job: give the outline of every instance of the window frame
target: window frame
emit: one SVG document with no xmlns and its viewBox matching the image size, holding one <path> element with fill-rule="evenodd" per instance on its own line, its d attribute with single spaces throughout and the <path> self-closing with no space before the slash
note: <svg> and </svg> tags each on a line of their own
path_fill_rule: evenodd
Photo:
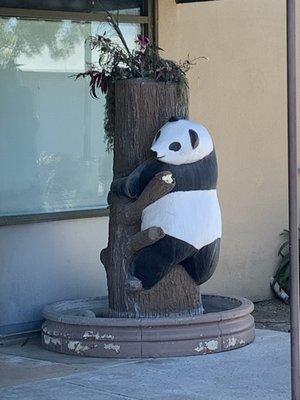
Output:
<svg viewBox="0 0 300 400">
<path fill-rule="evenodd" d="M 77 210 L 69 210 L 53 212 L 34 213 L 3 216 L 0 215 L 0 226 L 6 226 L 33 223 L 76 219 L 100 217 L 104 217 L 109 215 L 109 205 L 97 208 Z M 16 17 L 37 20 L 41 19 L 53 21 L 58 20 L 68 20 L 90 22 L 88 21 L 105 22 L 107 18 L 106 12 L 90 12 L 88 13 L 82 12 L 57 11 L 34 9 L 8 8 L 0 6 L 0 17 Z M 143 31 L 155 45 L 157 42 L 156 22 L 157 0 L 145 0 L 145 7 L 147 11 L 147 16 L 139 15 L 119 14 L 118 19 L 120 23 L 138 23 L 142 25 Z"/>
</svg>

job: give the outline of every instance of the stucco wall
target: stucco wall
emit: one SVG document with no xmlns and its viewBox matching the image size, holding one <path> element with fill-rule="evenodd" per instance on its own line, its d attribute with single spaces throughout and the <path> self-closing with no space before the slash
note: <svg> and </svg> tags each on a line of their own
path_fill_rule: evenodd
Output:
<svg viewBox="0 0 300 400">
<path fill-rule="evenodd" d="M 0 227 L 0 264 L 1 268 L 0 281 L 0 335 L 18 331 L 30 330 L 40 326 L 42 308 L 49 303 L 61 300 L 93 296 L 106 295 L 106 280 L 104 268 L 100 266 L 99 251 L 106 246 L 108 217 L 87 219 L 41 223 L 6 227 Z"/>
<path fill-rule="evenodd" d="M 257 300 L 270 297 L 269 280 L 276 264 L 276 252 L 279 241 L 278 235 L 287 223 L 287 198 L 286 121 L 285 0 L 225 0 L 213 2 L 182 4 L 176 5 L 174 0 L 159 0 L 159 44 L 165 51 L 164 56 L 177 60 L 184 59 L 189 53 L 191 58 L 201 56 L 209 57 L 209 61 L 200 60 L 188 75 L 191 90 L 190 107 L 190 116 L 208 127 L 214 138 L 219 164 L 219 194 L 223 216 L 223 234 L 221 258 L 217 272 L 205 287 L 206 291 L 242 295 Z"/>
</svg>

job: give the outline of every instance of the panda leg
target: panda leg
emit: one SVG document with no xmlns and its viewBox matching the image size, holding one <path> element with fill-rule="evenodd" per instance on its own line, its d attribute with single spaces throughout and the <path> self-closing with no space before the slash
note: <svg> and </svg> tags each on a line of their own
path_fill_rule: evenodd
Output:
<svg viewBox="0 0 300 400">
<path fill-rule="evenodd" d="M 164 237 L 155 243 L 140 250 L 134 257 L 131 266 L 131 274 L 133 275 L 141 281 L 144 289 L 150 289 L 164 277 L 170 270 L 172 266 L 182 262 L 181 261 L 195 253 L 195 248 L 180 240 L 167 235 L 164 236 Z"/>
<path fill-rule="evenodd" d="M 220 245 L 220 239 L 217 239 L 212 243 L 202 248 L 195 254 L 191 257 L 186 259 L 181 263 L 188 273 L 196 283 L 198 285 L 205 283 L 211 277 L 215 270 L 219 259 Z"/>
</svg>

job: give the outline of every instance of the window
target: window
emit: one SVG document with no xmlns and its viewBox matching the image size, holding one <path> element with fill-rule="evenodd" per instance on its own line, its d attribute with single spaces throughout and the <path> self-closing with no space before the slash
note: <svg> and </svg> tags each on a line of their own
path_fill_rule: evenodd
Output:
<svg viewBox="0 0 300 400">
<path fill-rule="evenodd" d="M 71 20 L 69 13 L 53 11 L 49 18 L 49 11 L 8 9 L 0 9 L 0 80 L 0 220 L 3 224 L 22 220 L 26 221 L 37 215 L 44 220 L 54 215 L 59 218 L 74 216 L 95 215 L 106 207 L 106 199 L 112 177 L 112 153 L 107 153 L 104 138 L 104 95 L 97 100 L 90 97 L 87 79 L 74 81 L 73 75 L 84 70 L 87 62 L 93 61 L 96 56 L 85 43 L 85 39 L 92 34 L 101 34 L 105 31 L 112 37 L 116 37 L 107 23 L 103 13 L 88 14 L 72 12 Z M 120 27 L 131 48 L 137 35 L 144 27 L 149 18 L 135 15 L 144 12 L 139 1 L 122 1 L 132 8 L 120 9 Z M 88 1 L 55 1 L 56 6 L 60 11 L 65 2 L 71 8 L 72 4 L 84 6 Z M 46 4 L 54 2 L 46 1 L 42 2 L 26 1 L 27 9 L 33 3 Z M 17 1 L 18 7 L 23 2 Z M 30 17 L 34 11 L 34 18 Z"/>
</svg>

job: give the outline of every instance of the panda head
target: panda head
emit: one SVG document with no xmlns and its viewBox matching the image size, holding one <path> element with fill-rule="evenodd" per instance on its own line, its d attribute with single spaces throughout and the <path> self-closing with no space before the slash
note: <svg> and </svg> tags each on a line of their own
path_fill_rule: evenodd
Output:
<svg viewBox="0 0 300 400">
<path fill-rule="evenodd" d="M 154 139 L 151 149 L 155 154 L 157 159 L 162 162 L 176 165 L 189 164 L 200 160 L 212 152 L 213 148 L 213 143 L 210 135 L 206 128 L 200 124 L 189 120 L 172 117 L 157 133 Z"/>
</svg>

